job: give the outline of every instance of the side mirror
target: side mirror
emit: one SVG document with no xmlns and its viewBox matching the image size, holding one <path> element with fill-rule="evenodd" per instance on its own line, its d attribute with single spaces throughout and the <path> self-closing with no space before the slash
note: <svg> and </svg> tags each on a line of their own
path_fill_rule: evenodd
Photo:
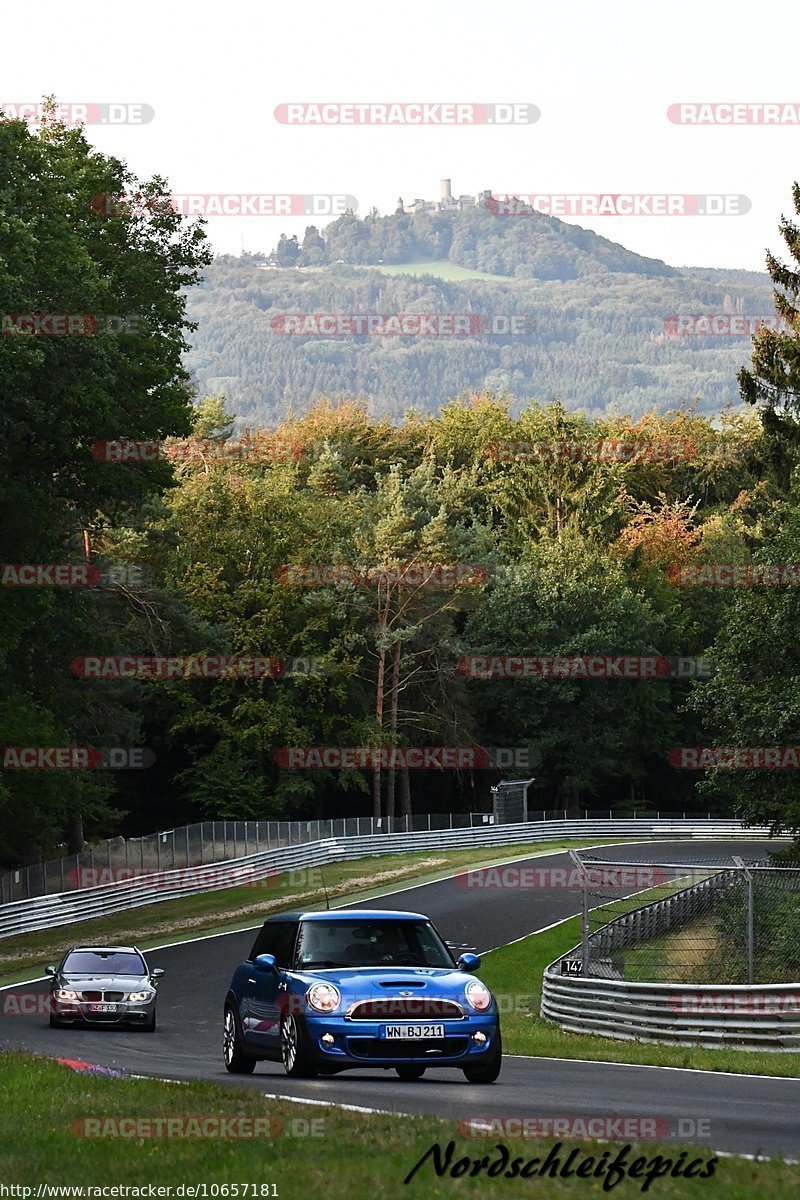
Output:
<svg viewBox="0 0 800 1200">
<path fill-rule="evenodd" d="M 257 956 L 254 961 L 254 965 L 255 969 L 266 973 L 270 973 L 276 971 L 276 960 L 274 955 L 266 953 Z"/>
<path fill-rule="evenodd" d="M 479 955 L 472 953 L 464 953 L 458 958 L 457 963 L 460 970 L 469 973 L 476 972 L 480 965 L 481 960 Z"/>
<path fill-rule="evenodd" d="M 150 978 L 154 980 L 159 979 L 164 976 L 165 972 L 163 968 L 156 967 L 150 970 Z"/>
<path fill-rule="evenodd" d="M 45 974 L 49 976 L 54 976 L 56 973 L 56 967 L 53 965 L 48 965 L 45 969 Z"/>
</svg>

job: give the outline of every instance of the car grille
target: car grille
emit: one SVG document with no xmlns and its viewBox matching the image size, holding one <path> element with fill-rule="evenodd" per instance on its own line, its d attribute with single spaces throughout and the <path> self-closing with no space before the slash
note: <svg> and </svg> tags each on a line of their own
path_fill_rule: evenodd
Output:
<svg viewBox="0 0 800 1200">
<path fill-rule="evenodd" d="M 86 1002 L 120 1002 L 124 999 L 125 993 L 121 991 L 83 991 L 81 994 L 81 999 Z"/>
<path fill-rule="evenodd" d="M 452 1037 L 441 1039 L 424 1039 L 409 1041 L 348 1037 L 348 1051 L 354 1058 L 394 1060 L 427 1058 L 433 1063 L 438 1058 L 447 1058 L 456 1057 L 466 1053 L 470 1041 L 465 1037 Z"/>
<path fill-rule="evenodd" d="M 432 998 L 414 997 L 388 997 L 384 999 L 365 1001 L 354 1004 L 347 1016 L 353 1020 L 382 1020 L 398 1018 L 426 1018 L 463 1019 L 464 1013 L 460 1005 L 452 1001 Z"/>
</svg>

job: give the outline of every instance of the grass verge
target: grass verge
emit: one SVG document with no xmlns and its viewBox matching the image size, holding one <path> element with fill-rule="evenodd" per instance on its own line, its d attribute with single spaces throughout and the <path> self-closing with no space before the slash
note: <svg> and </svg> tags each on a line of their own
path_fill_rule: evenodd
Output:
<svg viewBox="0 0 800 1200">
<path fill-rule="evenodd" d="M 81 1187 L 127 1186 L 146 1189 L 149 1184 L 166 1187 L 208 1185 L 230 1185 L 215 1195 L 231 1197 L 275 1196 L 283 1200 L 319 1195 L 332 1200 L 446 1197 L 474 1197 L 509 1193 L 507 1182 L 481 1174 L 437 1177 L 429 1159 L 404 1187 L 405 1179 L 431 1145 L 455 1141 L 452 1159 L 497 1159 L 497 1139 L 464 1138 L 452 1121 L 347 1112 L 341 1109 L 273 1101 L 254 1091 L 201 1083 L 180 1085 L 151 1080 L 108 1078 L 76 1073 L 56 1063 L 24 1054 L 0 1054 L 0 1177 L 6 1185 L 36 1189 L 40 1183 Z M 757 1162 L 728 1158 L 716 1161 L 712 1177 L 691 1182 L 668 1176 L 656 1180 L 646 1194 L 671 1200 L 697 1194 L 707 1200 L 743 1200 L 796 1194 L 800 1171 L 780 1161 Z M 268 1128 L 272 1137 L 180 1138 L 160 1136 L 107 1136 L 110 1129 L 143 1134 L 142 1126 L 106 1124 L 111 1120 L 141 1119 L 157 1130 L 156 1119 L 240 1120 L 229 1129 Z M 592 1178 L 533 1178 L 516 1183 L 565 1199 L 601 1194 L 601 1182 Z M 628 1149 L 628 1163 L 640 1155 L 649 1161 L 660 1153 L 674 1165 L 682 1148 L 688 1153 L 683 1165 L 696 1158 L 707 1164 L 714 1154 L 710 1149 L 647 1142 Z M 545 1158 L 557 1142 L 512 1138 L 505 1142 L 512 1158 Z M 615 1155 L 620 1147 L 576 1141 L 563 1143 L 557 1153 L 562 1164 L 572 1149 L 578 1152 L 572 1168 L 588 1156 Z M 641 1195 L 645 1178 L 626 1180 L 615 1195 Z M 85 1137 L 86 1120 L 106 1136 Z"/>
<path fill-rule="evenodd" d="M 0 986 L 25 981 L 33 974 L 41 974 L 46 963 L 59 960 L 67 946 L 74 943 L 134 943 L 145 949 L 170 941 L 180 941 L 210 933 L 252 928 L 270 913 L 299 906 L 310 909 L 325 905 L 325 891 L 333 902 L 344 897 L 361 900 L 388 893 L 405 882 L 424 883 L 443 878 L 460 869 L 589 846 L 615 844 L 613 838 L 597 841 L 556 841 L 505 847 L 483 847 L 377 856 L 278 873 L 255 885 L 202 892 L 177 900 L 164 901 L 81 923 L 0 939 Z"/>
<path fill-rule="evenodd" d="M 539 1016 L 543 972 L 546 965 L 576 945 L 581 937 L 581 917 L 574 917 L 556 926 L 484 955 L 480 977 L 500 999 L 504 1051 L 514 1054 L 647 1065 L 656 1065 L 747 1074 L 763 1074 L 788 1077 L 800 1077 L 800 1054 L 665 1046 L 570 1033 Z"/>
</svg>

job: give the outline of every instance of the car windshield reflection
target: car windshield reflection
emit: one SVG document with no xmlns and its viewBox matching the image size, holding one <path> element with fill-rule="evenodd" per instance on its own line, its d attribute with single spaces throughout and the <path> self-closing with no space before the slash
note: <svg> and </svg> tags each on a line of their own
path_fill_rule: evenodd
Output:
<svg viewBox="0 0 800 1200">
<path fill-rule="evenodd" d="M 308 970 L 332 968 L 407 966 L 450 969 L 455 965 L 451 954 L 433 927 L 428 922 L 343 920 L 305 921 L 301 927 L 296 960 L 298 968 Z"/>
<path fill-rule="evenodd" d="M 62 973 L 69 975 L 110 976 L 125 975 L 141 977 L 148 973 L 141 957 L 135 953 L 120 952 L 77 951 L 68 955 L 63 964 Z"/>
</svg>

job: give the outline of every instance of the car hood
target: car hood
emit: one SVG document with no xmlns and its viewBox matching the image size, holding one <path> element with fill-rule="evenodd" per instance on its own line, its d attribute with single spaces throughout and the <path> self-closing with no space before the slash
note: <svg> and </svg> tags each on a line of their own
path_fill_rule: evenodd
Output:
<svg viewBox="0 0 800 1200">
<path fill-rule="evenodd" d="M 327 968 L 310 971 L 296 971 L 294 975 L 310 985 L 315 982 L 329 982 L 335 985 L 344 997 L 385 996 L 397 995 L 403 991 L 410 991 L 415 995 L 432 997 L 462 995 L 467 983 L 472 976 L 457 969 L 377 966 L 353 968 Z"/>
<path fill-rule="evenodd" d="M 133 976 L 129 975 L 119 976 L 94 976 L 66 974 L 59 976 L 59 985 L 81 991 L 109 990 L 140 991 L 151 987 L 149 976 Z"/>
</svg>

